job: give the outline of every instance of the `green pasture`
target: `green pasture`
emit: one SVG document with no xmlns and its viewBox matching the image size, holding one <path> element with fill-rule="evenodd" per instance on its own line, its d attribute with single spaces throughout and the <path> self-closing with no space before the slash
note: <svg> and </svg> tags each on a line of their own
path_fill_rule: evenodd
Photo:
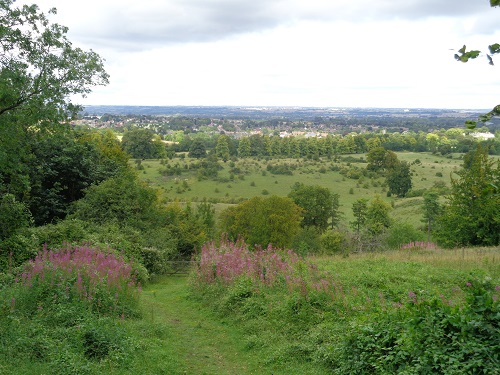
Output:
<svg viewBox="0 0 500 375">
<path fill-rule="evenodd" d="M 368 163 L 359 161 L 367 159 L 365 154 L 341 156 L 338 161 L 323 159 L 318 161 L 299 159 L 275 159 L 269 160 L 254 158 L 246 158 L 235 161 L 219 162 L 222 167 L 215 179 L 198 178 L 198 171 L 189 168 L 197 159 L 175 157 L 171 160 L 142 160 L 139 172 L 140 178 L 160 191 L 162 197 L 167 201 L 194 202 L 206 199 L 214 203 L 218 212 L 229 205 L 257 196 L 275 195 L 286 196 L 294 183 L 298 182 L 308 185 L 318 185 L 329 188 L 333 193 L 339 194 L 341 206 L 346 221 L 352 220 L 352 203 L 359 198 L 371 198 L 377 194 L 392 204 L 394 208 L 391 214 L 397 221 L 404 221 L 420 226 L 422 196 L 407 198 L 387 197 L 387 189 L 384 185 L 385 178 L 379 175 L 354 179 L 345 176 L 335 169 L 342 168 L 363 170 Z M 437 183 L 449 187 L 451 174 L 460 167 L 461 162 L 460 155 L 455 155 L 451 158 L 428 153 L 398 152 L 398 159 L 411 163 L 413 190 L 429 189 Z M 280 165 L 287 165 L 293 168 L 292 175 L 274 174 L 267 170 L 267 164 Z M 182 174 L 169 176 L 161 173 L 166 163 L 179 168 Z M 230 173 L 236 169 L 240 173 Z"/>
</svg>

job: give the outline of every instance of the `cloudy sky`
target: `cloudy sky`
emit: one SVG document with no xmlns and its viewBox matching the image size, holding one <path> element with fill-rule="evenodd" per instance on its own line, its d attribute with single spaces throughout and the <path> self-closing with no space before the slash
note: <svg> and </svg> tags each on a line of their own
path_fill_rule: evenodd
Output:
<svg viewBox="0 0 500 375">
<path fill-rule="evenodd" d="M 454 61 L 453 53 L 463 45 L 485 51 L 488 45 L 500 41 L 500 8 L 490 8 L 488 0 L 186 0 L 33 0 L 16 2 L 16 4 L 36 2 L 44 12 L 55 6 L 59 13 L 51 19 L 70 28 L 69 37 L 75 45 L 98 52 L 106 61 L 106 69 L 111 77 L 109 86 L 95 89 L 86 99 L 77 100 L 83 104 L 140 105 L 192 105 L 373 107 L 491 108 L 500 102 L 500 55 L 496 66 L 489 66 L 485 57 L 465 64 Z"/>
</svg>

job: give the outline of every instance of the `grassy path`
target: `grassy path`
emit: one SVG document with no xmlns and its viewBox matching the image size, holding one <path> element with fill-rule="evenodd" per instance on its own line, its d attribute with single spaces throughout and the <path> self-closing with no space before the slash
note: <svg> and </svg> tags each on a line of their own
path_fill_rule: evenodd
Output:
<svg viewBox="0 0 500 375">
<path fill-rule="evenodd" d="M 236 328 L 225 325 L 221 319 L 217 319 L 208 311 L 202 308 L 200 304 L 187 298 L 188 294 L 187 278 L 179 276 L 165 277 L 144 289 L 141 298 L 145 311 L 145 321 L 157 330 L 165 330 L 164 335 L 160 334 L 154 347 L 144 359 L 151 363 L 151 374 L 218 374 L 277 374 L 274 370 L 266 369 L 264 365 L 260 365 L 256 353 L 249 352 L 244 349 L 245 341 L 241 333 Z"/>
</svg>

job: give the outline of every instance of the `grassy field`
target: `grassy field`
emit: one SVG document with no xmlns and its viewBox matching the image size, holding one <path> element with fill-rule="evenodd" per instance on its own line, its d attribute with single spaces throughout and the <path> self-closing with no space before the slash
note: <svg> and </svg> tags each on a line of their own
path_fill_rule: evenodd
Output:
<svg viewBox="0 0 500 375">
<path fill-rule="evenodd" d="M 134 318 L 109 318 L 96 316 L 96 322 L 79 320 L 53 329 L 43 324 L 57 319 L 40 311 L 33 313 L 38 325 L 20 315 L 0 319 L 0 343 L 0 374 L 46 374 L 50 373 L 111 374 L 181 374 L 204 375 L 235 374 L 325 374 L 335 372 L 336 347 L 358 325 L 371 324 L 404 309 L 410 302 L 412 292 L 419 301 L 438 299 L 455 306 L 461 306 L 470 280 L 492 284 L 495 301 L 500 293 L 500 248 L 474 248 L 467 249 L 420 251 L 415 249 L 351 255 L 347 257 L 335 256 L 309 257 L 293 266 L 296 287 L 282 284 L 268 286 L 252 283 L 247 279 L 235 279 L 234 283 L 217 283 L 200 288 L 193 276 L 161 276 L 144 287 L 139 300 L 140 314 Z M 89 358 L 79 355 L 82 335 L 90 328 L 98 327 L 97 345 L 116 343 L 102 358 Z M 30 355 L 11 357 L 9 345 L 25 348 Z M 7 312 L 12 311 L 12 301 L 8 297 L 0 305 Z M 317 290 L 318 281 L 329 287 Z M 55 340 L 59 335 L 64 335 L 64 339 Z M 59 308 L 70 309 L 63 303 Z"/>
<path fill-rule="evenodd" d="M 465 290 L 469 279 L 487 280 L 495 285 L 500 285 L 500 249 L 479 248 L 473 249 L 422 251 L 397 251 L 382 253 L 358 254 L 347 258 L 337 257 L 315 257 L 306 259 L 318 267 L 314 277 L 333 281 L 327 295 L 327 301 L 321 300 L 311 289 L 303 300 L 299 297 L 304 293 L 287 289 L 256 287 L 249 288 L 247 283 L 236 282 L 220 289 L 215 285 L 201 294 L 200 301 L 212 311 L 211 319 L 224 323 L 227 329 L 237 333 L 237 340 L 244 348 L 247 355 L 240 358 L 251 361 L 247 364 L 248 373 L 242 366 L 240 374 L 253 373 L 251 369 L 258 369 L 257 373 L 289 374 L 300 373 L 314 374 L 331 373 L 333 364 L 333 349 L 355 325 L 376 322 L 383 316 L 395 313 L 409 302 L 411 293 L 415 294 L 419 301 L 439 299 L 455 305 L 464 303 Z"/>
<path fill-rule="evenodd" d="M 422 197 L 406 198 L 386 197 L 387 189 L 384 185 L 385 178 L 377 175 L 370 177 L 350 178 L 342 175 L 338 169 L 357 172 L 366 168 L 367 163 L 360 161 L 365 159 L 366 155 L 345 156 L 338 161 L 322 160 L 318 161 L 290 159 L 267 160 L 252 158 L 240 159 L 235 162 L 220 163 L 223 167 L 216 179 L 198 179 L 196 170 L 189 169 L 189 165 L 198 161 L 190 158 L 175 158 L 167 162 L 173 166 L 177 165 L 182 172 L 180 175 L 170 176 L 162 175 L 160 171 L 166 167 L 157 160 L 143 160 L 139 176 L 151 186 L 159 189 L 164 199 L 182 201 L 198 201 L 205 198 L 215 203 L 217 212 L 230 205 L 255 196 L 271 195 L 286 196 L 294 183 L 299 182 L 308 185 L 318 185 L 329 188 L 333 193 L 338 193 L 346 221 L 352 220 L 352 203 L 359 198 L 371 198 L 378 194 L 393 205 L 394 209 L 392 215 L 396 220 L 409 222 L 416 226 L 420 224 L 421 213 L 420 206 L 422 202 Z M 398 159 L 411 163 L 413 190 L 429 189 L 436 183 L 450 186 L 450 175 L 460 167 L 461 161 L 458 154 L 451 158 L 426 153 L 398 152 Z M 291 166 L 293 175 L 273 174 L 267 170 L 267 164 L 283 164 Z M 231 169 L 241 172 L 231 176 Z"/>
</svg>

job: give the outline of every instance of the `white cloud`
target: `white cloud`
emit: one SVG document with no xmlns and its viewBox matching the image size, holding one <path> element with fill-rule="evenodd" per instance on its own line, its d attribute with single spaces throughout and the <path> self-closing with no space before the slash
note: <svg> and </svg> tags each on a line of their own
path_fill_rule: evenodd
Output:
<svg viewBox="0 0 500 375">
<path fill-rule="evenodd" d="M 78 44 L 95 50 L 107 60 L 106 68 L 111 75 L 111 85 L 97 89 L 84 101 L 89 104 L 171 105 L 279 105 L 487 108 L 499 103 L 500 82 L 497 67 L 491 67 L 484 60 L 463 64 L 454 61 L 452 48 L 457 49 L 463 45 L 483 49 L 489 44 L 500 41 L 500 33 L 495 23 L 500 9 L 491 9 L 487 0 L 459 0 L 450 5 L 449 0 L 409 0 L 404 2 L 392 0 L 335 0 L 144 0 L 140 2 L 129 0 L 89 0 L 81 2 L 38 0 L 42 10 L 55 5 L 59 11 L 56 21 L 70 27 L 70 38 Z"/>
</svg>

